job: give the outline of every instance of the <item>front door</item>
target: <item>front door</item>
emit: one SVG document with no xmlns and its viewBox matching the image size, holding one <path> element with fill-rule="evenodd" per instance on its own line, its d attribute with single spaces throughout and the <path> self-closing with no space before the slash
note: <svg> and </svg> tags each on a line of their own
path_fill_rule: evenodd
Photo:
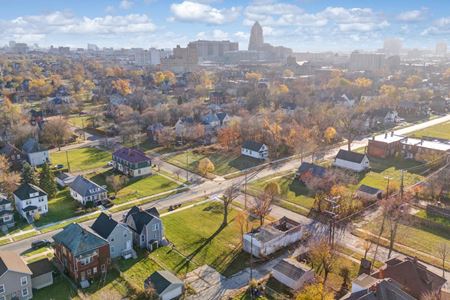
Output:
<svg viewBox="0 0 450 300">
<path fill-rule="evenodd" d="M 87 278 L 86 277 L 85 271 L 82 271 L 80 275 L 81 279 L 81 281 L 83 281 Z"/>
<path fill-rule="evenodd" d="M 131 250 L 131 240 L 127 240 L 126 243 L 126 250 Z"/>
</svg>

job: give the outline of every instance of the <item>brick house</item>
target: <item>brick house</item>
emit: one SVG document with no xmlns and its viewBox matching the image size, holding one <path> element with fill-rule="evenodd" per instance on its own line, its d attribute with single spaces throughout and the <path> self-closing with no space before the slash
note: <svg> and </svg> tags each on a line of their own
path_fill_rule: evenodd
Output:
<svg viewBox="0 0 450 300">
<path fill-rule="evenodd" d="M 65 229 L 53 236 L 55 243 L 54 247 L 55 251 L 55 256 L 57 260 L 72 279 L 83 287 L 89 286 L 88 280 L 98 278 L 102 275 L 106 274 L 111 262 L 109 245 L 108 241 L 78 224 L 73 223 L 63 228 Z"/>
</svg>

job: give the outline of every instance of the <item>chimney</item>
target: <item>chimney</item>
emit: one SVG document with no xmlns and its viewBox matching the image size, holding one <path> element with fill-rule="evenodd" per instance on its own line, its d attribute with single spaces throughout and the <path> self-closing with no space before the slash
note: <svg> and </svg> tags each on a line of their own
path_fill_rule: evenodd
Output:
<svg viewBox="0 0 450 300">
<path fill-rule="evenodd" d="M 387 131 L 385 134 L 385 139 L 387 139 L 388 135 Z"/>
<path fill-rule="evenodd" d="M 375 136 L 372 136 L 372 140 L 375 140 Z"/>
<path fill-rule="evenodd" d="M 391 137 L 395 136 L 394 135 L 394 131 L 391 132 Z"/>
</svg>

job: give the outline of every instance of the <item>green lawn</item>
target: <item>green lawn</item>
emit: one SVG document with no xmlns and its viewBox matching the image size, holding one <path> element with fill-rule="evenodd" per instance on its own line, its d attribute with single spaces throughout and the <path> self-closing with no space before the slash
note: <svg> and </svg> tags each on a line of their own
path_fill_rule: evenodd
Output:
<svg viewBox="0 0 450 300">
<path fill-rule="evenodd" d="M 63 300 L 72 299 L 76 295 L 76 291 L 72 287 L 70 284 L 63 276 L 59 274 L 54 278 L 54 282 L 51 286 L 38 290 L 33 290 L 33 299 L 42 300 Z"/>
<path fill-rule="evenodd" d="M 80 128 L 84 128 L 88 126 L 90 122 L 89 121 L 91 117 L 87 115 L 80 115 L 82 116 L 77 115 L 73 115 L 69 117 L 68 122 L 73 126 Z"/>
<path fill-rule="evenodd" d="M 51 223 L 59 221 L 80 215 L 86 213 L 85 211 L 80 208 L 77 201 L 70 197 L 70 193 L 68 189 L 65 189 L 58 192 L 56 196 L 48 201 L 48 214 L 41 216 L 41 219 L 35 222 L 35 225 L 39 227 L 49 223 Z"/>
<path fill-rule="evenodd" d="M 426 219 L 430 221 L 438 223 L 449 227 L 449 231 L 450 229 L 450 219 L 449 219 L 442 217 L 430 215 L 427 214 L 426 210 L 420 210 L 414 215 L 420 218 Z"/>
<path fill-rule="evenodd" d="M 217 175 L 224 175 L 256 166 L 264 162 L 262 161 L 230 152 L 210 152 L 201 153 L 194 151 L 185 151 L 185 152 L 169 157 L 165 160 L 172 164 L 189 170 L 193 172 L 198 172 L 197 166 L 199 161 L 204 158 L 207 158 L 211 160 L 215 167 L 215 171 L 213 173 Z"/>
<path fill-rule="evenodd" d="M 76 149 L 68 150 L 67 154 L 70 165 L 70 172 L 83 171 L 87 170 L 94 169 L 106 166 L 111 159 L 111 153 L 101 150 L 94 148 L 80 148 Z M 67 162 L 66 155 L 66 151 L 62 151 L 60 152 L 54 152 L 50 154 L 50 159 L 52 164 L 63 164 L 66 169 L 68 167 Z"/>
<path fill-rule="evenodd" d="M 180 185 L 174 181 L 169 179 L 164 176 L 158 174 L 154 174 L 149 176 L 141 178 L 131 179 L 127 182 L 126 186 L 121 189 L 117 194 L 116 198 L 113 202 L 117 204 L 123 203 L 133 199 L 149 196 L 157 194 L 178 188 Z M 106 178 L 114 173 L 111 169 L 107 171 L 102 173 L 92 173 L 87 175 L 88 179 L 89 178 L 101 186 L 106 185 Z M 109 186 L 108 189 L 110 193 L 114 192 Z"/>
<path fill-rule="evenodd" d="M 419 138 L 424 136 L 437 138 L 446 139 L 450 140 L 450 122 L 445 122 L 447 123 L 444 123 L 429 127 L 412 133 L 411 135 Z"/>
</svg>

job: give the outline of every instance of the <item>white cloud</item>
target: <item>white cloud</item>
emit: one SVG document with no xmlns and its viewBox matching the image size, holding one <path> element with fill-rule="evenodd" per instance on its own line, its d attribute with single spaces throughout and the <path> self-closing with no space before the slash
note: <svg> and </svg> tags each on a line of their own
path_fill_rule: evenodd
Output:
<svg viewBox="0 0 450 300">
<path fill-rule="evenodd" d="M 396 19 L 403 22 L 416 22 L 424 20 L 426 17 L 427 10 L 424 8 L 423 8 L 419 10 L 413 10 L 401 12 L 401 13 L 397 15 Z"/>
<path fill-rule="evenodd" d="M 215 29 L 210 32 L 199 32 L 197 35 L 197 39 L 204 40 L 228 40 L 229 38 L 229 34 L 226 32 L 219 29 Z"/>
<path fill-rule="evenodd" d="M 175 3 L 170 6 L 170 9 L 173 15 L 172 20 L 177 20 L 187 22 L 194 22 L 212 24 L 223 24 L 231 22 L 235 20 L 240 14 L 240 8 L 236 7 L 232 7 L 228 9 L 218 9 L 206 4 L 196 2 L 188 1 L 184 1 L 180 3 Z"/>
<path fill-rule="evenodd" d="M 129 0 L 121 0 L 120 5 L 119 4 L 120 8 L 125 9 L 127 9 L 132 8 L 130 7 L 134 4 L 133 1 Z"/>
<path fill-rule="evenodd" d="M 421 35 L 450 35 L 450 17 L 446 17 L 448 18 L 441 18 L 433 22 L 433 25 L 425 29 L 421 32 Z"/>
</svg>

